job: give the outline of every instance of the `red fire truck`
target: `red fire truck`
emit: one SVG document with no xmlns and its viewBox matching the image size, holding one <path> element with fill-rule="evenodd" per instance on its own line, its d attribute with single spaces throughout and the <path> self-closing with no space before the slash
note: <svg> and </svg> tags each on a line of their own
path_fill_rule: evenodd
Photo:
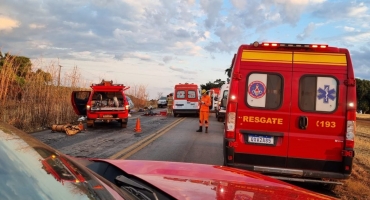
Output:
<svg viewBox="0 0 370 200">
<path fill-rule="evenodd" d="M 116 121 L 120 122 L 122 128 L 126 128 L 128 119 L 129 109 L 129 103 L 124 93 L 125 90 L 130 89 L 122 84 L 113 84 L 113 81 L 105 81 L 103 80 L 100 84 L 91 84 L 91 91 L 73 91 L 71 100 L 75 112 L 79 115 L 87 116 L 87 127 L 94 127 L 95 121 L 98 120 L 106 122 Z"/>
</svg>

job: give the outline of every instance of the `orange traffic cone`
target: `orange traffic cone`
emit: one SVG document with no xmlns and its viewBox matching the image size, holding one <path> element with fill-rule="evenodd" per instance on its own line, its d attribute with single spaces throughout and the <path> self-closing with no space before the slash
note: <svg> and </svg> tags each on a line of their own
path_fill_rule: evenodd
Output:
<svg viewBox="0 0 370 200">
<path fill-rule="evenodd" d="M 136 133 L 140 133 L 141 131 L 140 120 L 138 117 L 136 123 L 136 128 L 134 129 Z"/>
<path fill-rule="evenodd" d="M 84 126 L 80 120 L 80 124 L 79 122 L 78 126 L 81 132 L 82 131 L 84 130 Z"/>
</svg>

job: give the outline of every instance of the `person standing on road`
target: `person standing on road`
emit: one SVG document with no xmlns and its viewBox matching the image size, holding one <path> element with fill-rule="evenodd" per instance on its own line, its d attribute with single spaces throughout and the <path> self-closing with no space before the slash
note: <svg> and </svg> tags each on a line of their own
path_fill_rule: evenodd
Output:
<svg viewBox="0 0 370 200">
<path fill-rule="evenodd" d="M 209 117 L 209 106 L 211 106 L 211 100 L 207 93 L 205 89 L 203 89 L 202 92 L 202 96 L 200 100 L 200 104 L 199 119 L 199 129 L 195 132 L 202 132 L 203 124 L 205 124 L 205 133 L 208 133 Z"/>
<path fill-rule="evenodd" d="M 168 94 L 167 103 L 167 115 L 172 115 L 173 111 L 173 96 L 172 92 L 169 96 Z"/>
</svg>

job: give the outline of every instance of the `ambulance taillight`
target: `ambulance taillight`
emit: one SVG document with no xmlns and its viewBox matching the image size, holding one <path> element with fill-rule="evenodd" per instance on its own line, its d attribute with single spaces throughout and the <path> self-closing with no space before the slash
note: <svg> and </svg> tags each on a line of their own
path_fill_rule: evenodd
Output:
<svg viewBox="0 0 370 200">
<path fill-rule="evenodd" d="M 356 92 L 355 79 L 350 78 L 350 79 L 345 80 L 345 82 L 344 82 L 347 87 L 347 103 L 346 108 L 347 114 L 346 119 L 347 117 L 346 126 L 345 145 L 345 149 L 347 150 L 355 148 L 354 147 L 354 143 L 356 124 Z M 349 68 L 351 67 L 348 67 L 348 73 L 350 77 L 352 76 L 353 72 L 354 71 Z M 351 63 L 349 59 L 348 63 Z"/>
<path fill-rule="evenodd" d="M 226 133 L 225 137 L 228 139 L 232 139 L 235 138 L 235 131 L 236 117 L 236 113 L 237 103 L 233 102 L 230 102 L 228 106 L 228 111 L 226 113 Z"/>
<path fill-rule="evenodd" d="M 238 90 L 237 83 L 230 89 L 229 99 L 226 114 L 226 133 L 225 137 L 228 139 L 234 139 L 235 137 L 235 132 L 236 118 L 237 112 L 236 114 L 238 102 L 237 104 L 237 98 L 236 94 L 238 94 Z"/>
<path fill-rule="evenodd" d="M 354 104 L 353 102 L 349 102 L 347 106 L 347 116 L 346 129 L 345 144 L 345 148 L 348 149 L 353 149 L 354 147 L 354 143 L 356 124 L 356 112 L 354 109 Z"/>
</svg>

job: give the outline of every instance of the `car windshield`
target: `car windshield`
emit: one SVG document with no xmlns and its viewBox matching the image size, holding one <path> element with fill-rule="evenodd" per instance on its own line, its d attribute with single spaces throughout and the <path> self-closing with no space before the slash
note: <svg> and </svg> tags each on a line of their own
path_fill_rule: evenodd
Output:
<svg viewBox="0 0 370 200">
<path fill-rule="evenodd" d="M 87 171 L 79 166 L 73 161 L 64 156 L 63 157 L 35 139 L 27 137 L 19 137 L 19 135 L 13 134 L 6 129 L 0 124 L 0 158 L 0 192 L 2 199 L 80 199 L 90 199 L 93 197 L 101 199 L 111 199 L 115 198 L 103 187 L 103 183 L 93 176 Z M 99 186 L 98 191 L 93 188 Z"/>
<path fill-rule="evenodd" d="M 160 100 L 166 100 L 168 98 L 164 97 L 161 97 Z"/>
</svg>

